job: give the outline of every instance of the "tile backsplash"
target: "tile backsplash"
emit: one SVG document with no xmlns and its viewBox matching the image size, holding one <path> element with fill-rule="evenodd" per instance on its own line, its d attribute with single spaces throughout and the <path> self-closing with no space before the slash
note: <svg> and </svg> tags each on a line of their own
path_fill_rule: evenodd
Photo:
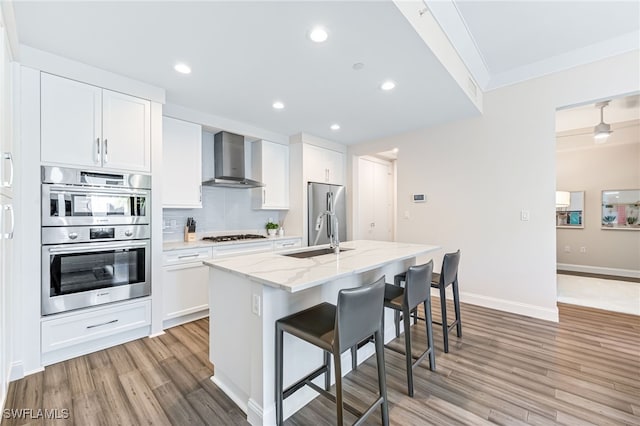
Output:
<svg viewBox="0 0 640 426">
<path fill-rule="evenodd" d="M 193 217 L 197 224 L 197 233 L 199 238 L 205 235 L 240 232 L 265 232 L 265 225 L 270 218 L 279 223 L 284 219 L 285 212 L 279 211 L 265 211 L 252 209 L 252 189 L 236 189 L 204 186 L 202 190 L 202 201 L 203 207 L 198 209 L 163 209 L 163 241 L 181 241 L 184 237 L 184 227 L 186 223 L 187 217 Z M 175 221 L 175 226 L 172 226 L 173 221 Z"/>
</svg>

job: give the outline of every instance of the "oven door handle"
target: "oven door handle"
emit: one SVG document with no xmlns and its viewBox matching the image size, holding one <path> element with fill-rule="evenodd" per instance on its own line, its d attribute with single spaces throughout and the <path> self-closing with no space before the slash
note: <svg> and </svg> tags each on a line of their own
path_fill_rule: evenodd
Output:
<svg viewBox="0 0 640 426">
<path fill-rule="evenodd" d="M 67 185 L 47 184 L 43 184 L 49 187 L 49 193 L 55 193 L 59 192 L 68 193 L 92 195 L 120 195 L 149 196 L 151 191 L 143 190 L 139 190 L 123 188 L 108 188 L 100 187 L 100 188 L 85 186 L 72 187 Z"/>
<path fill-rule="evenodd" d="M 147 246 L 148 242 L 143 241 L 139 242 L 133 241 L 132 242 L 112 243 L 96 243 L 68 246 L 70 245 L 61 245 L 49 247 L 48 252 L 53 254 L 58 253 L 76 253 L 83 252 L 85 253 L 94 252 L 106 249 L 138 248 Z"/>
</svg>

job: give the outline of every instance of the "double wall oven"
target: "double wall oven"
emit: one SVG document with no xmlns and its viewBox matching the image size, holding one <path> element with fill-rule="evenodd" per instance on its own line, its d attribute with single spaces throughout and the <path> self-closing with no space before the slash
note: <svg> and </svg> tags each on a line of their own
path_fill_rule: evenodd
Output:
<svg viewBox="0 0 640 426">
<path fill-rule="evenodd" d="M 43 166 L 41 170 L 42 194 L 42 314 L 47 315 L 149 295 L 150 289 L 150 175 L 104 173 L 67 168 Z"/>
</svg>

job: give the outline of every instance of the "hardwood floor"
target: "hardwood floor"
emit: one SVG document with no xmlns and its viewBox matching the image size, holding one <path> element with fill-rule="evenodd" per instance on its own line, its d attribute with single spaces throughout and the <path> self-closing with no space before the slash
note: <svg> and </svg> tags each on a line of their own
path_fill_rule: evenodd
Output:
<svg viewBox="0 0 640 426">
<path fill-rule="evenodd" d="M 560 320 L 557 324 L 462 303 L 463 338 L 450 334 L 450 353 L 443 354 L 441 331 L 434 325 L 437 371 L 431 372 L 426 361 L 414 371 L 415 398 L 407 397 L 404 357 L 390 350 L 385 351 L 389 403 L 391 423 L 396 425 L 461 424 L 549 425 L 556 424 L 640 425 L 640 317 L 560 304 Z M 205 319 L 167 330 L 165 335 L 151 339 L 146 338 L 47 367 L 44 372 L 28 376 L 11 384 L 5 409 L 33 409 L 33 416 L 2 420 L 2 425 L 157 425 L 172 424 L 246 425 L 245 414 L 208 379 L 214 372 L 208 360 L 208 323 Z M 376 387 L 375 360 L 373 356 L 345 378 L 346 400 L 362 410 L 373 400 Z M 287 421 L 288 425 L 335 424 L 335 405 L 320 396 Z M 69 410 L 69 419 L 32 419 L 39 409 L 58 409 L 58 415 L 65 408 Z M 411 330 L 416 354 L 425 344 L 423 322 Z M 367 420 L 367 424 L 380 424 L 379 410 Z M 434 320 L 439 317 L 439 302 L 434 298 Z M 402 337 L 391 344 L 404 346 Z M 354 418 L 347 412 L 346 421 L 353 422 Z"/>
</svg>

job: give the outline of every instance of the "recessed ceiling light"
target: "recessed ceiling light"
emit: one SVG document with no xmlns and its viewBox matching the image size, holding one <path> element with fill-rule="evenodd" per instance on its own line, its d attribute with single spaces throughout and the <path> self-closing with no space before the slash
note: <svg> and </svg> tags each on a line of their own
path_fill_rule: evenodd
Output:
<svg viewBox="0 0 640 426">
<path fill-rule="evenodd" d="M 399 149 L 396 147 L 397 148 L 393 148 L 392 151 L 394 153 L 398 153 Z"/>
<path fill-rule="evenodd" d="M 340 129 L 340 125 L 336 123 L 330 126 L 330 129 L 336 131 Z"/>
<path fill-rule="evenodd" d="M 309 38 L 313 41 L 317 43 L 321 43 L 327 40 L 328 36 L 327 32 L 324 28 L 320 27 L 314 27 L 309 34 Z"/>
<path fill-rule="evenodd" d="M 386 80 L 388 81 L 384 81 L 380 86 L 381 89 L 385 91 L 389 91 L 395 88 L 396 84 L 396 83 L 391 80 Z"/>
<path fill-rule="evenodd" d="M 356 71 L 360 70 L 364 68 L 364 63 L 358 62 L 359 63 L 354 63 L 352 66 L 352 68 Z"/>
<path fill-rule="evenodd" d="M 191 68 L 187 65 L 183 63 L 177 63 L 174 67 L 175 71 L 176 71 L 183 74 L 190 74 L 191 72 Z"/>
<path fill-rule="evenodd" d="M 279 110 L 284 108 L 284 103 L 280 101 L 277 101 L 272 104 L 272 105 L 274 109 L 278 109 Z"/>
</svg>

